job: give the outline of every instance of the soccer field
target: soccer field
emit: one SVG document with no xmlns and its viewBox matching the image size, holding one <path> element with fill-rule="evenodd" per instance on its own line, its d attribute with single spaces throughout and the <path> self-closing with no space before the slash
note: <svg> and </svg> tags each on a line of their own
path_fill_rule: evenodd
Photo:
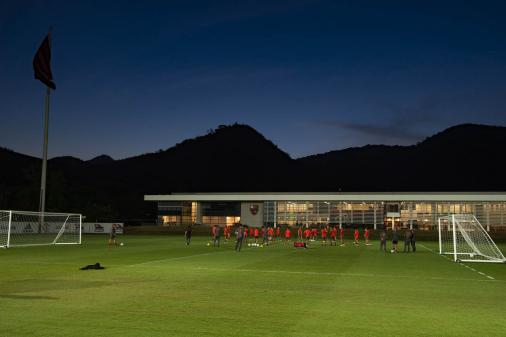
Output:
<svg viewBox="0 0 506 337">
<path fill-rule="evenodd" d="M 120 238 L 125 246 L 107 247 L 105 236 L 85 236 L 81 246 L 31 247 L 0 250 L 0 336 L 122 336 L 384 336 L 506 336 L 506 264 L 456 264 L 434 253 L 436 243 L 419 242 L 416 254 L 380 253 L 378 243 L 356 247 L 349 241 L 345 247 L 333 247 L 314 244 L 308 249 L 297 249 L 278 243 L 262 248 L 244 246 L 240 254 L 234 251 L 234 242 L 223 243 L 220 248 L 208 247 L 206 238 L 196 237 L 188 248 L 181 236 L 125 236 Z M 99 261 L 107 269 L 80 271 L 79 267 Z"/>
</svg>

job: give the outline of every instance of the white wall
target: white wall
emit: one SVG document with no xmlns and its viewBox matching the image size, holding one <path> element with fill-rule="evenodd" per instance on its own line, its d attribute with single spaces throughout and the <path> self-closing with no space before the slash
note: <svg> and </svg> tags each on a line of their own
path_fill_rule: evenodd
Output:
<svg viewBox="0 0 506 337">
<path fill-rule="evenodd" d="M 95 223 L 86 222 L 82 223 L 82 232 L 85 233 L 96 233 L 94 234 L 110 233 L 112 228 L 112 224 L 116 224 L 116 234 L 123 234 L 123 223 Z"/>
<path fill-rule="evenodd" d="M 241 224 L 251 226 L 258 227 L 263 225 L 263 202 L 242 202 L 241 205 Z M 253 211 L 256 208 L 258 209 L 255 215 Z"/>
</svg>

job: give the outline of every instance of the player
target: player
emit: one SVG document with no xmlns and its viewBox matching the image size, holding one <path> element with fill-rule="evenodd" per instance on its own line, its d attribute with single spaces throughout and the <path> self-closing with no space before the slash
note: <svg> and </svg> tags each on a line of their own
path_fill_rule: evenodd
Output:
<svg viewBox="0 0 506 337">
<path fill-rule="evenodd" d="M 315 241 L 317 240 L 318 231 L 316 227 L 315 226 L 312 230 L 312 240 L 316 240 Z"/>
<path fill-rule="evenodd" d="M 221 230 L 220 226 L 215 226 L 215 229 L 213 241 L 213 247 L 220 247 L 221 231 Z"/>
<path fill-rule="evenodd" d="M 340 246 L 344 246 L 345 245 L 344 238 L 344 227 L 341 226 L 340 231 Z"/>
<path fill-rule="evenodd" d="M 304 233 L 305 241 L 308 242 L 310 238 L 311 234 L 311 230 L 308 228 L 307 227 L 305 231 L 304 229 Z"/>
<path fill-rule="evenodd" d="M 274 234 L 274 229 L 271 227 L 269 227 L 268 230 L 268 240 L 271 241 L 272 241 Z"/>
<path fill-rule="evenodd" d="M 224 228 L 224 232 L 223 235 L 224 233 L 225 242 L 228 242 L 229 233 L 229 229 L 227 225 L 226 224 Z"/>
<path fill-rule="evenodd" d="M 111 228 L 111 230 L 108 242 L 108 246 L 117 245 L 116 240 L 116 224 L 113 224 Z"/>
<path fill-rule="evenodd" d="M 286 227 L 284 235 L 285 235 L 285 240 L 287 244 L 290 241 L 291 237 L 291 232 L 289 227 Z"/>
<path fill-rule="evenodd" d="M 323 242 L 322 243 L 323 245 L 327 245 L 327 235 L 328 229 L 325 227 L 321 229 L 321 237 Z"/>
<path fill-rule="evenodd" d="M 262 245 L 268 245 L 269 243 L 268 229 L 267 226 L 264 225 L 262 228 L 262 239 L 263 237 Z"/>
<path fill-rule="evenodd" d="M 254 228 L 254 239 L 256 245 L 258 242 L 259 232 L 258 228 Z"/>
<path fill-rule="evenodd" d="M 392 234 L 392 252 L 395 253 L 397 252 L 398 236 L 397 230 L 394 228 L 393 227 Z"/>
<path fill-rule="evenodd" d="M 412 231 L 406 228 L 405 233 L 404 247 L 404 251 L 405 253 L 407 252 L 409 253 L 410 251 L 412 239 Z"/>
<path fill-rule="evenodd" d="M 387 238 L 386 227 L 381 231 L 380 236 L 380 251 L 382 251 L 386 252 L 386 244 Z"/>
<path fill-rule="evenodd" d="M 242 225 L 239 225 L 239 227 L 237 231 L 236 232 L 237 239 L 235 247 L 235 251 L 239 253 L 242 247 L 242 242 L 244 238 L 244 234 L 247 233 L 247 228 L 246 231 Z"/>
<path fill-rule="evenodd" d="M 186 229 L 185 234 L 186 244 L 187 246 L 190 245 L 191 238 L 192 234 L 192 226 L 193 225 L 189 224 Z"/>
<path fill-rule="evenodd" d="M 251 238 L 254 238 L 254 229 L 252 226 L 250 229 L 250 233 L 249 233 Z"/>
<path fill-rule="evenodd" d="M 231 234 L 231 229 L 230 227 L 226 225 L 225 227 L 226 231 L 225 233 L 224 231 L 224 234 L 226 242 L 228 242 L 229 238 L 230 240 Z"/>
<path fill-rule="evenodd" d="M 369 244 L 370 246 L 369 241 L 370 232 L 369 230 L 366 226 L 365 229 L 364 234 L 365 244 L 366 245 L 368 246 Z"/>
<path fill-rule="evenodd" d="M 330 232 L 330 243 L 331 247 L 332 245 L 337 246 L 336 238 L 337 234 L 337 227 L 334 226 Z"/>
<path fill-rule="evenodd" d="M 216 225 L 213 225 L 211 228 L 211 242 L 213 242 L 215 238 L 216 229 Z"/>
<path fill-rule="evenodd" d="M 357 227 L 356 226 L 354 233 L 354 243 L 357 247 L 359 244 L 359 231 Z"/>
<path fill-rule="evenodd" d="M 299 226 L 298 229 L 298 238 L 301 242 L 302 240 L 303 235 L 302 226 Z"/>
<path fill-rule="evenodd" d="M 279 226 L 277 226 L 276 231 L 276 240 L 279 240 L 281 235 L 281 230 Z"/>
<path fill-rule="evenodd" d="M 243 240 L 246 239 L 247 239 L 248 244 L 249 242 L 249 230 L 247 226 L 246 225 L 242 225 L 243 227 Z"/>
<path fill-rule="evenodd" d="M 411 245 L 413 253 L 417 252 L 416 251 L 416 245 L 415 230 L 413 229 L 409 230 L 411 231 Z"/>
</svg>

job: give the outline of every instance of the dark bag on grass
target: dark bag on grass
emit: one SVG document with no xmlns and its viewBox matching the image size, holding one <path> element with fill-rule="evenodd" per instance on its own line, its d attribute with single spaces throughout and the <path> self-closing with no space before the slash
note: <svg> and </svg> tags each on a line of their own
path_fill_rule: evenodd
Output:
<svg viewBox="0 0 506 337">
<path fill-rule="evenodd" d="M 80 270 L 84 270 L 99 269 L 105 269 L 104 267 L 100 265 L 101 264 L 97 262 L 97 263 L 80 268 Z"/>
</svg>

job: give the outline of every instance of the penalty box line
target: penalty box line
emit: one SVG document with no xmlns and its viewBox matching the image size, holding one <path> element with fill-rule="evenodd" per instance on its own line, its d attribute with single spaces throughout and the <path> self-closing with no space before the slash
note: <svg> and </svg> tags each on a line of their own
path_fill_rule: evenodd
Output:
<svg viewBox="0 0 506 337">
<path fill-rule="evenodd" d="M 167 258 L 165 259 L 153 260 L 139 263 L 128 265 L 128 267 L 140 266 L 145 265 L 161 262 L 165 262 L 170 261 L 185 259 L 194 257 L 210 255 L 227 252 L 225 251 L 218 251 L 216 252 L 201 253 L 199 254 L 188 255 L 177 257 Z"/>
<path fill-rule="evenodd" d="M 456 278 L 434 277 L 424 277 L 404 275 L 393 275 L 377 274 L 355 273 L 347 273 L 325 272 L 297 271 L 269 270 L 247 269 L 242 268 L 234 269 L 221 268 L 205 267 L 197 267 L 195 268 L 188 268 L 186 269 L 197 270 L 222 271 L 227 272 L 262 273 L 282 274 L 309 275 L 322 275 L 331 276 L 354 277 L 381 278 L 387 278 L 396 279 L 400 278 L 409 279 L 419 279 L 434 280 L 455 281 L 492 282 L 505 282 L 505 281 L 493 279 L 488 280 L 480 279 L 468 279 Z"/>
<path fill-rule="evenodd" d="M 472 271 L 476 272 L 481 275 L 491 280 L 496 280 L 495 278 L 477 270 L 461 262 L 459 262 L 460 265 Z M 437 253 L 433 250 L 427 247 L 422 244 L 418 244 L 421 246 L 425 249 L 429 251 L 434 254 L 439 255 L 446 259 L 446 260 L 454 262 L 453 260 L 449 258 L 445 255 L 441 255 Z"/>
<path fill-rule="evenodd" d="M 222 253 L 226 253 L 230 251 L 228 250 L 223 250 L 219 251 L 204 253 L 189 255 L 182 256 L 178 257 L 168 258 L 164 259 L 154 260 L 128 265 L 126 266 L 131 267 L 145 265 L 161 262 L 171 261 L 185 259 L 194 257 L 212 255 Z M 249 249 L 252 247 L 244 247 Z"/>
</svg>

